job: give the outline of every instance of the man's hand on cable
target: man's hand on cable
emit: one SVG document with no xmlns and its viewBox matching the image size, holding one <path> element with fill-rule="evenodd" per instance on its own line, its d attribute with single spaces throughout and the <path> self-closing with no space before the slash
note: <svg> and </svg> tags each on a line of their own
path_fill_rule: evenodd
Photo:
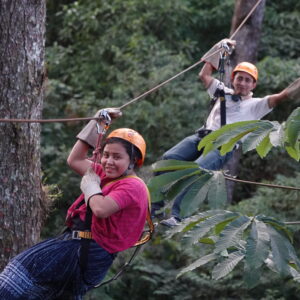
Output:
<svg viewBox="0 0 300 300">
<path fill-rule="evenodd" d="M 102 121 L 105 124 L 107 117 L 111 118 L 111 120 L 113 120 L 123 115 L 119 108 L 106 108 L 104 109 L 98 110 L 94 117 L 99 119 L 97 120 L 91 120 L 79 133 L 76 137 L 81 140 L 88 144 L 93 148 L 95 148 L 97 141 L 98 138 L 97 123 L 101 126 L 103 125 Z"/>
<path fill-rule="evenodd" d="M 209 63 L 217 70 L 219 66 L 220 54 L 221 53 L 223 54 L 225 51 L 230 52 L 233 50 L 236 44 L 236 41 L 234 40 L 226 39 L 222 39 L 221 41 L 216 44 L 207 52 L 202 56 L 201 60 Z"/>
<path fill-rule="evenodd" d="M 89 200 L 93 195 L 102 194 L 102 190 L 100 186 L 101 182 L 101 181 L 100 177 L 96 174 L 92 168 L 89 168 L 85 174 L 82 178 L 80 186 L 82 192 L 83 192 L 86 205 L 88 205 L 88 202 Z"/>
<path fill-rule="evenodd" d="M 289 99 L 296 100 L 300 100 L 300 77 L 297 79 L 289 85 L 286 89 L 287 95 Z"/>
</svg>

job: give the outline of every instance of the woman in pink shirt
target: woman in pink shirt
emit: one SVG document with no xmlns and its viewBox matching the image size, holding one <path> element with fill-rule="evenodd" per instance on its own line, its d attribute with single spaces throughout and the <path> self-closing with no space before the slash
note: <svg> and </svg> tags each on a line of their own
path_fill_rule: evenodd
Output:
<svg viewBox="0 0 300 300">
<path fill-rule="evenodd" d="M 87 156 L 89 148 L 96 145 L 96 121 L 91 121 L 78 135 L 78 140 L 75 144 L 68 158 L 68 163 L 71 168 L 83 177 L 81 183 L 81 189 L 83 193 L 70 207 L 67 214 L 67 230 L 60 236 L 46 240 L 32 247 L 18 255 L 11 261 L 0 275 L 0 299 L 7 299 L 82 299 L 84 294 L 90 289 L 101 282 L 105 276 L 117 253 L 135 245 L 142 235 L 148 211 L 149 194 L 145 183 L 135 175 L 135 168 L 142 165 L 145 157 L 146 145 L 142 136 L 137 132 L 131 129 L 123 128 L 115 130 L 109 134 L 101 151 L 101 158 L 99 162 L 92 162 Z M 115 117 L 118 113 L 114 112 L 111 116 Z"/>
</svg>

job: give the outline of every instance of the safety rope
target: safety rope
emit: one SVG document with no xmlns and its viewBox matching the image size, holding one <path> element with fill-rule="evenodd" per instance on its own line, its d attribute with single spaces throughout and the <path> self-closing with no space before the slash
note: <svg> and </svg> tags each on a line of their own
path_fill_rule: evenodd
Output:
<svg viewBox="0 0 300 300">
<path fill-rule="evenodd" d="M 249 181 L 238 179 L 235 178 L 224 174 L 224 178 L 231 181 L 243 183 L 249 184 L 262 186 L 274 188 L 279 188 L 283 189 L 296 190 L 300 191 L 300 188 L 289 186 L 278 185 L 272 184 L 263 183 L 257 182 Z"/>
<path fill-rule="evenodd" d="M 178 77 L 185 73 L 194 68 L 205 60 L 201 59 L 189 67 L 178 73 L 172 77 L 166 80 L 147 91 L 136 97 L 131 100 L 127 101 L 126 103 L 119 107 L 120 110 L 144 97 L 160 88 Z M 44 123 L 63 122 L 84 121 L 96 119 L 97 118 L 92 117 L 90 118 L 78 118 L 56 119 L 12 119 L 0 118 L 0 122 L 9 122 L 30 123 Z M 250 11 L 235 31 L 230 37 L 229 39 L 233 39 L 238 32 L 255 10 L 262 0 L 258 0 L 257 2 Z M 206 57 L 204 58 L 206 59 L 218 53 L 224 49 L 220 48 Z"/>
</svg>

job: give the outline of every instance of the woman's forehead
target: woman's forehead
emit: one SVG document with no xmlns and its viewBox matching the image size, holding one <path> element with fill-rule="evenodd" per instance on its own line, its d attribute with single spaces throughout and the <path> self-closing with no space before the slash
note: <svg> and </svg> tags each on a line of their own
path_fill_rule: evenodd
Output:
<svg viewBox="0 0 300 300">
<path fill-rule="evenodd" d="M 113 152 L 117 153 L 126 152 L 126 150 L 123 144 L 121 143 L 119 143 L 115 142 L 117 143 L 112 143 L 106 144 L 103 150 L 105 152 Z"/>
</svg>

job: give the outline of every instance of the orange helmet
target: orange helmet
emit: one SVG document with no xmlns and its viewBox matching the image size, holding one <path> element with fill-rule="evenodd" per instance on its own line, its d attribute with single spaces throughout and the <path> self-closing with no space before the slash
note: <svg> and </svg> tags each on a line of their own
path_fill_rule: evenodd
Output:
<svg viewBox="0 0 300 300">
<path fill-rule="evenodd" d="M 240 71 L 245 72 L 252 76 L 255 80 L 256 82 L 258 78 L 258 71 L 256 67 L 256 66 L 251 63 L 247 62 L 241 62 L 235 67 L 232 73 L 231 78 L 233 81 L 235 73 Z"/>
<path fill-rule="evenodd" d="M 145 158 L 146 152 L 146 144 L 144 138 L 136 131 L 132 129 L 126 128 L 120 128 L 115 130 L 114 130 L 108 135 L 107 139 L 115 137 L 118 138 L 123 139 L 129 142 L 138 148 L 141 154 L 142 158 L 138 161 L 137 160 L 137 165 L 140 166 L 143 164 Z"/>
</svg>

